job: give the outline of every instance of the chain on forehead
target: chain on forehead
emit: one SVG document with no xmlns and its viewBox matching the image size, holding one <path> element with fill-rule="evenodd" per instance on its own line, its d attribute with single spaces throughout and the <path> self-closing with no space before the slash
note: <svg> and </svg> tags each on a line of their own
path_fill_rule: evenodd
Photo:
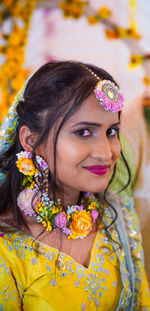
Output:
<svg viewBox="0 0 150 311">
<path fill-rule="evenodd" d="M 121 111 L 124 105 L 123 102 L 124 102 L 124 98 L 118 87 L 111 81 L 109 80 L 104 80 L 102 79 L 89 68 L 86 65 L 82 64 L 82 68 L 83 67 L 91 73 L 98 81 L 95 87 L 94 92 L 96 96 L 96 97 L 100 103 L 104 108 L 107 111 L 116 112 Z"/>
</svg>

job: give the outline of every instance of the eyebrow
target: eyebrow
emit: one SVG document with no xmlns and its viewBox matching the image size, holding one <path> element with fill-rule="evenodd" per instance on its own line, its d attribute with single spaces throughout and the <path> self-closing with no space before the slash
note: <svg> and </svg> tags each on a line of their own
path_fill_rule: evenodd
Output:
<svg viewBox="0 0 150 311">
<path fill-rule="evenodd" d="M 86 125 L 87 126 L 101 127 L 103 125 L 99 123 L 91 122 L 84 121 L 79 123 L 78 123 L 72 126 L 73 127 L 85 125 L 84 126 Z M 116 122 L 118 123 L 110 124 L 110 127 L 118 127 L 116 126 L 120 125 L 120 121 Z"/>
</svg>

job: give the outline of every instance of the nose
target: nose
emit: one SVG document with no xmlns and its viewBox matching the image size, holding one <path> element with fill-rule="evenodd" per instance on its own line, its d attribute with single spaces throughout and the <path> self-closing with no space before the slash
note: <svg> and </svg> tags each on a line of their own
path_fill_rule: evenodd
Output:
<svg viewBox="0 0 150 311">
<path fill-rule="evenodd" d="M 101 138 L 97 138 L 95 142 L 92 146 L 92 149 L 91 154 L 93 158 L 98 159 L 101 161 L 108 161 L 112 159 L 112 154 L 111 143 L 106 135 L 105 137 Z"/>
</svg>

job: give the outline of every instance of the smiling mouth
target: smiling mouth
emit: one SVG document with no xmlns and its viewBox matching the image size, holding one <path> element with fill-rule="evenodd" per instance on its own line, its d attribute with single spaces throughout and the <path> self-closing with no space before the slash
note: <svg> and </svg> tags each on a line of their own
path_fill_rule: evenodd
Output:
<svg viewBox="0 0 150 311">
<path fill-rule="evenodd" d="M 94 174 L 99 175 L 105 175 L 107 173 L 109 166 L 107 165 L 97 165 L 93 166 L 87 166 L 83 168 Z"/>
</svg>

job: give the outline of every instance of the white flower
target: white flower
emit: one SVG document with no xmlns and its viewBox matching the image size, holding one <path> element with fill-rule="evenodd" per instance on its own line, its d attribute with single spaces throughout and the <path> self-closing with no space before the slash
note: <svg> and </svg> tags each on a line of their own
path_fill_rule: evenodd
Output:
<svg viewBox="0 0 150 311">
<path fill-rule="evenodd" d="M 71 214 L 75 212 L 77 210 L 77 206 L 69 206 L 68 205 L 67 214 Z"/>
<path fill-rule="evenodd" d="M 24 190 L 18 195 L 17 200 L 18 207 L 23 211 L 25 215 L 29 215 L 32 216 L 35 212 L 33 208 L 32 207 L 32 201 L 35 196 L 34 202 L 33 200 L 33 207 L 36 208 L 40 202 L 40 198 L 39 193 L 36 197 L 36 191 L 34 188 L 33 190 L 29 188 L 25 190 Z"/>
</svg>

